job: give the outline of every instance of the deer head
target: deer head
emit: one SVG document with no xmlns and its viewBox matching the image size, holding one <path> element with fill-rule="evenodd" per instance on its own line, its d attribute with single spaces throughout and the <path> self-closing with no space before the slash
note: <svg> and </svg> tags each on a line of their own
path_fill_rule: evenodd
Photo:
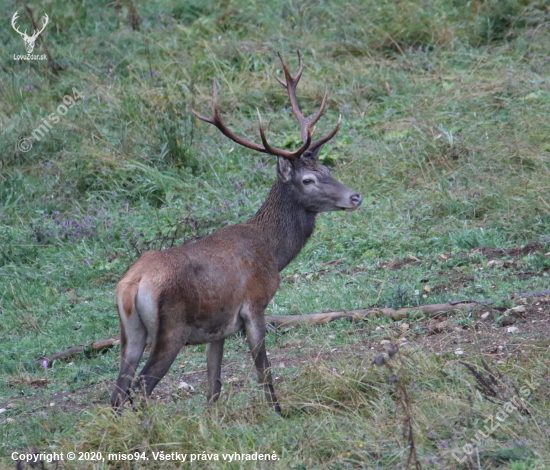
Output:
<svg viewBox="0 0 550 470">
<path fill-rule="evenodd" d="M 325 110 L 327 94 L 326 90 L 319 110 L 307 119 L 299 108 L 295 90 L 303 72 L 301 56 L 298 50 L 299 68 L 295 76 L 292 76 L 288 66 L 278 54 L 284 71 L 286 82 L 275 77 L 280 84 L 286 88 L 290 101 L 293 113 L 300 125 L 303 145 L 294 151 L 272 147 L 268 142 L 263 129 L 260 114 L 258 110 L 259 129 L 262 145 L 257 144 L 234 134 L 222 121 L 218 101 L 216 82 L 213 82 L 213 118 L 205 117 L 192 110 L 196 117 L 217 127 L 222 133 L 233 141 L 245 147 L 278 157 L 277 168 L 278 181 L 293 193 L 293 200 L 310 212 L 320 212 L 340 210 L 352 211 L 358 208 L 362 201 L 361 195 L 351 190 L 333 178 L 326 167 L 318 163 L 318 155 L 321 147 L 335 136 L 339 129 L 341 117 L 333 130 L 324 137 L 312 141 L 315 126 Z"/>
<path fill-rule="evenodd" d="M 16 21 L 18 18 L 18 11 L 16 11 L 12 18 L 11 24 L 13 28 L 16 32 L 22 36 L 24 41 L 26 50 L 29 54 L 33 52 L 37 38 L 42 33 L 49 21 L 48 15 L 45 14 L 42 21 L 42 27 L 39 32 L 35 30 L 32 36 L 28 36 L 26 33 L 26 29 L 24 33 L 19 31 L 18 27 L 16 27 Z"/>
</svg>

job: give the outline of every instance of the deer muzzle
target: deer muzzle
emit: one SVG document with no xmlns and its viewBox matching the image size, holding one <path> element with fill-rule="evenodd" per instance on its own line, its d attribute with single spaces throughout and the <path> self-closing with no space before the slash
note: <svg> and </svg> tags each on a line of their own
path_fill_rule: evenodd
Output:
<svg viewBox="0 0 550 470">
<path fill-rule="evenodd" d="M 362 203 L 362 198 L 361 194 L 357 193 L 353 193 L 349 198 L 349 200 L 351 207 L 344 210 L 348 211 L 352 211 L 357 209 Z"/>
<path fill-rule="evenodd" d="M 361 205 L 362 201 L 362 196 L 358 193 L 351 193 L 353 194 L 349 195 L 348 204 L 342 206 L 341 209 L 347 211 L 345 212 L 350 212 L 355 210 Z"/>
</svg>

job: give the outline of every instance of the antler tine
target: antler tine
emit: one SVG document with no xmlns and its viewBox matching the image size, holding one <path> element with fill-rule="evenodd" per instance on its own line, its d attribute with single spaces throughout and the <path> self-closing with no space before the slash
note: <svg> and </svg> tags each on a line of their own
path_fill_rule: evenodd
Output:
<svg viewBox="0 0 550 470">
<path fill-rule="evenodd" d="M 299 61 L 299 69 L 295 77 L 292 77 L 288 66 L 283 60 L 280 54 L 278 53 L 285 75 L 286 83 L 275 76 L 277 81 L 286 88 L 290 99 L 293 112 L 301 126 L 302 141 L 307 141 L 308 128 L 312 129 L 324 113 L 329 89 L 325 86 L 325 91 L 320 108 L 314 115 L 309 118 L 305 118 L 299 108 L 297 100 L 296 91 L 297 85 L 301 77 L 303 70 L 303 65 L 301 55 L 297 50 Z M 326 137 L 313 142 L 314 147 L 307 149 L 312 152 L 328 141 L 335 135 L 339 128 L 339 122 L 335 129 Z"/>
<path fill-rule="evenodd" d="M 216 120 L 220 120 L 221 122 L 218 98 L 217 84 L 215 78 L 212 83 L 213 90 L 212 95 L 212 109 L 215 121 Z"/>
<path fill-rule="evenodd" d="M 309 126 L 306 121 L 306 138 L 303 145 L 293 153 L 287 150 L 271 147 L 268 143 L 263 130 L 261 121 L 261 117 L 258 110 L 260 136 L 261 136 L 263 147 L 258 144 L 254 143 L 236 135 L 226 127 L 221 118 L 221 113 L 219 108 L 216 81 L 213 79 L 213 92 L 212 96 L 213 116 L 211 118 L 200 115 L 199 113 L 192 109 L 192 113 L 199 119 L 215 126 L 227 137 L 238 144 L 251 149 L 264 153 L 282 157 L 291 160 L 298 159 L 307 150 L 311 143 L 311 131 Z"/>
<path fill-rule="evenodd" d="M 307 150 L 308 150 L 311 143 L 313 133 L 311 129 L 308 124 L 307 129 L 307 134 L 306 139 L 303 145 L 299 149 L 294 152 L 287 152 L 287 155 L 281 155 L 290 160 L 297 159 Z M 267 141 L 262 125 L 261 115 L 257 107 L 257 111 L 259 123 L 259 130 L 263 145 L 267 152 L 274 155 L 280 155 L 281 150 L 276 148 L 271 147 Z"/>
<path fill-rule="evenodd" d="M 273 154 L 273 150 L 267 141 L 267 139 L 263 130 L 262 123 L 261 115 L 259 110 L 260 109 L 256 108 L 257 114 L 258 115 L 259 129 L 260 136 L 265 149 L 269 152 Z"/>
<path fill-rule="evenodd" d="M 298 49 L 297 53 L 299 61 L 299 68 L 297 73 L 295 77 L 292 77 L 288 65 L 284 61 L 279 53 L 277 53 L 282 65 L 285 75 L 286 83 L 282 82 L 278 77 L 274 77 L 286 88 L 289 83 L 294 83 L 296 86 L 300 79 L 303 71 L 303 65 L 300 53 Z"/>
<path fill-rule="evenodd" d="M 325 109 L 327 97 L 328 95 L 328 89 L 329 88 L 325 87 L 325 91 L 320 108 L 319 109 L 316 114 L 311 117 L 308 121 L 310 126 L 314 126 L 323 114 Z"/>
<path fill-rule="evenodd" d="M 305 118 L 300 109 L 297 101 L 296 90 L 299 81 L 303 71 L 303 65 L 301 55 L 299 51 L 297 51 L 299 62 L 299 67 L 298 71 L 294 77 L 290 74 L 289 66 L 284 61 L 279 53 L 277 53 L 282 65 L 285 76 L 286 83 L 282 82 L 278 77 L 275 77 L 278 82 L 286 88 L 291 104 L 292 109 L 295 116 L 299 122 L 301 127 L 301 136 L 304 143 L 307 140 L 308 126 L 311 127 L 307 118 Z"/>
<path fill-rule="evenodd" d="M 314 154 L 315 151 L 330 140 L 335 136 L 339 129 L 342 117 L 340 114 L 338 122 L 334 129 L 326 136 L 311 143 L 310 148 L 309 146 L 308 151 Z"/>
<path fill-rule="evenodd" d="M 198 119 L 211 124 L 218 128 L 224 135 L 239 144 L 251 149 L 266 153 L 266 149 L 257 144 L 256 144 L 238 136 L 228 129 L 222 121 L 218 101 L 218 96 L 216 82 L 217 81 L 213 80 L 212 106 L 213 108 L 213 117 L 209 118 L 201 115 L 194 110 L 191 111 Z"/>
<path fill-rule="evenodd" d="M 215 122 L 213 118 L 209 118 L 201 115 L 193 109 L 191 109 L 191 112 L 199 119 L 205 122 L 215 125 Z M 213 92 L 212 99 L 213 113 L 215 116 L 216 112 L 216 104 L 215 104 L 217 100 L 217 92 L 215 80 L 213 80 Z"/>
</svg>

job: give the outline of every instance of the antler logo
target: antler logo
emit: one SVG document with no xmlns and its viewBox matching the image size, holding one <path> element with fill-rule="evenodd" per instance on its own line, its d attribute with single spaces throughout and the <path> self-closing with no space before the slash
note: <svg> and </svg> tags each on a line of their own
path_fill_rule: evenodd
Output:
<svg viewBox="0 0 550 470">
<path fill-rule="evenodd" d="M 44 30 L 49 21 L 48 15 L 46 13 L 42 20 L 42 27 L 40 31 L 35 30 L 32 36 L 28 36 L 25 29 L 25 33 L 20 32 L 16 25 L 16 21 L 18 18 L 18 10 L 12 17 L 11 23 L 12 27 L 17 33 L 21 35 L 24 41 L 27 53 L 31 54 L 34 51 L 35 43 L 38 37 Z"/>
</svg>

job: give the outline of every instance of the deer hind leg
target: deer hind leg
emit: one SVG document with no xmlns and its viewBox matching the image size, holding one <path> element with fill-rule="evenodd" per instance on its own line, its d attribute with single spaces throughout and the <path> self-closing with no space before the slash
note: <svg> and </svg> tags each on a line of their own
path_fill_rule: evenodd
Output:
<svg viewBox="0 0 550 470">
<path fill-rule="evenodd" d="M 208 403 L 215 403 L 219 398 L 222 386 L 221 379 L 221 366 L 223 355 L 223 351 L 225 339 L 220 340 L 209 343 L 207 347 L 207 364 L 208 386 L 208 390 L 207 397 Z"/>
<path fill-rule="evenodd" d="M 187 341 L 189 333 L 188 328 L 183 324 L 180 325 L 176 324 L 169 325 L 160 323 L 149 359 L 139 374 L 134 385 L 134 389 L 144 391 L 145 397 L 149 397 L 155 387 L 168 371 L 181 349 Z M 162 315 L 166 318 L 168 315 Z"/>
<path fill-rule="evenodd" d="M 120 369 L 119 375 L 113 392 L 111 396 L 111 401 L 112 407 L 118 410 L 127 402 L 129 398 L 128 391 L 138 366 L 146 344 L 147 332 L 146 328 L 136 312 L 129 316 L 121 317 L 121 346 Z M 123 311 L 120 315 L 126 315 Z"/>
<path fill-rule="evenodd" d="M 265 347 L 265 337 L 266 327 L 265 318 L 262 311 L 259 315 L 250 314 L 243 317 L 249 346 L 256 366 L 259 382 L 263 387 L 267 400 L 273 408 L 275 412 L 280 414 L 281 410 L 274 391 L 270 364 L 267 355 Z"/>
</svg>

